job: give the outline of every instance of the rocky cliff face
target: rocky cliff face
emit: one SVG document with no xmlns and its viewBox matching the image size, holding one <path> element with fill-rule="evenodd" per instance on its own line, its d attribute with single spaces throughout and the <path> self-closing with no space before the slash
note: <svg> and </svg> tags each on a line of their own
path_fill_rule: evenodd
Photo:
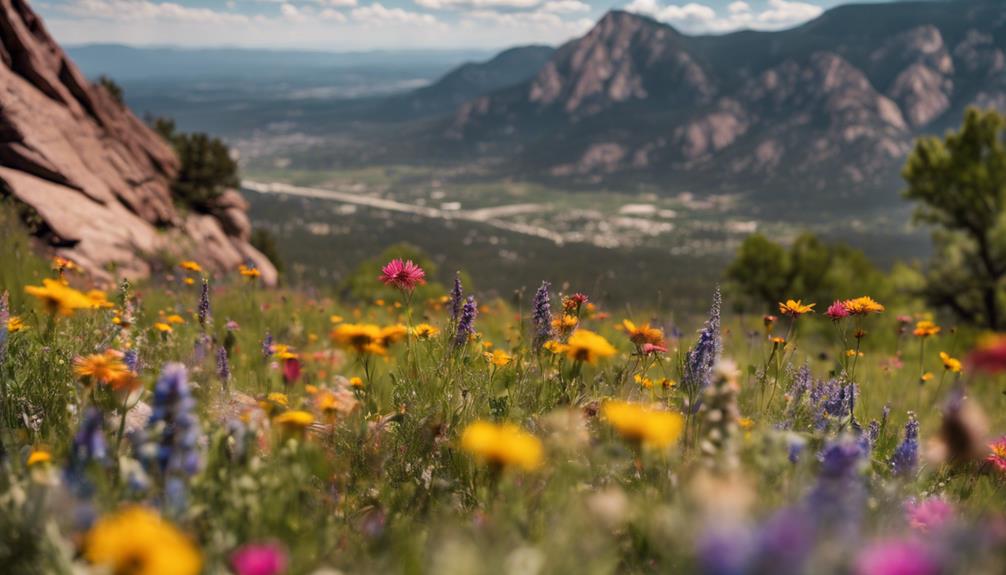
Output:
<svg viewBox="0 0 1006 575">
<path fill-rule="evenodd" d="M 72 259 L 103 281 L 118 275 L 134 278 L 149 275 L 151 258 L 165 256 L 192 257 L 213 271 L 232 272 L 243 262 L 258 266 L 266 283 L 275 284 L 277 272 L 270 262 L 249 244 L 250 230 L 243 200 L 237 192 L 227 192 L 207 214 L 184 214 L 175 208 L 169 186 L 179 167 L 172 148 L 102 87 L 88 83 L 48 33 L 42 21 L 23 0 L 0 0 L 0 195 L 11 196 L 30 207 L 42 218 L 41 235 L 62 255 Z"/>
<path fill-rule="evenodd" d="M 967 105 L 1006 108 L 1006 4 L 998 0 L 958 0 L 842 6 L 803 26 L 779 32 L 741 32 L 719 36 L 688 36 L 646 17 L 617 11 L 607 14 L 589 33 L 560 47 L 532 80 L 463 104 L 442 131 L 444 143 L 454 142 L 457 150 L 490 150 L 510 157 L 525 173 L 590 182 L 617 181 L 618 177 L 655 179 L 663 184 L 750 193 L 761 198 L 822 189 L 840 202 L 857 196 L 872 201 L 897 202 L 898 170 L 915 137 L 957 126 Z"/>
</svg>

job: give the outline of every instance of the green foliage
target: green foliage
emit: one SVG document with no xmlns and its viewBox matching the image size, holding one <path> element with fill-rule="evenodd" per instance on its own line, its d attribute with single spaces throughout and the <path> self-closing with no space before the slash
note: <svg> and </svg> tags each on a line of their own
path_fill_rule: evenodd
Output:
<svg viewBox="0 0 1006 575">
<path fill-rule="evenodd" d="M 280 274 L 284 271 L 284 267 L 282 259 L 280 255 L 275 236 L 273 235 L 271 231 L 265 228 L 255 228 L 252 232 L 250 240 L 251 245 L 258 250 L 269 259 Z"/>
<path fill-rule="evenodd" d="M 227 188 L 237 188 L 240 184 L 237 162 L 232 158 L 228 146 L 221 140 L 204 133 L 182 133 L 176 131 L 174 122 L 169 119 L 157 118 L 153 120 L 153 128 L 173 146 L 180 163 L 178 175 L 172 185 L 172 192 L 176 201 L 198 211 L 211 211 L 214 202 Z"/>
<path fill-rule="evenodd" d="M 816 302 L 820 305 L 826 305 L 834 300 L 868 294 L 885 300 L 890 292 L 884 276 L 861 251 L 842 244 L 826 244 L 811 233 L 803 233 L 787 248 L 759 234 L 754 234 L 745 239 L 736 257 L 725 272 L 730 284 L 731 297 L 740 304 L 746 302 L 766 311 L 774 313 L 779 302 L 789 298 L 800 298 L 807 302 Z"/>
<path fill-rule="evenodd" d="M 935 226 L 933 237 L 936 254 L 925 273 L 926 279 L 923 295 L 934 305 L 951 308 L 961 319 L 996 330 L 1003 327 L 1004 281 L 1006 277 L 1006 119 L 994 110 L 984 111 L 969 108 L 960 131 L 948 133 L 944 138 L 929 137 L 918 140 L 902 173 L 908 185 L 903 195 L 916 204 L 915 216 L 918 221 Z"/>
<path fill-rule="evenodd" d="M 98 79 L 98 85 L 108 92 L 120 105 L 124 105 L 124 92 L 122 88 L 119 84 L 109 77 L 102 74 Z"/>
</svg>

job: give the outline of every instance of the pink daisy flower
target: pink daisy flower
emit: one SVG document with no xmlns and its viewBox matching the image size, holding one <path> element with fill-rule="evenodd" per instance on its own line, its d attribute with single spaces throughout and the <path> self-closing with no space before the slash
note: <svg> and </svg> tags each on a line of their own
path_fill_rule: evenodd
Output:
<svg viewBox="0 0 1006 575">
<path fill-rule="evenodd" d="M 994 466 L 1001 472 L 1006 473 L 1006 435 L 998 439 L 989 445 L 990 453 L 987 457 L 986 460 Z"/>
<path fill-rule="evenodd" d="M 395 287 L 404 291 L 412 291 L 416 286 L 425 284 L 425 271 L 419 266 L 410 260 L 394 259 L 382 268 L 381 274 L 379 278 L 384 284 Z"/>
<path fill-rule="evenodd" d="M 826 315 L 833 320 L 837 321 L 850 315 L 849 311 L 845 304 L 840 300 L 836 300 L 827 308 Z"/>
<path fill-rule="evenodd" d="M 287 567 L 287 554 L 278 544 L 272 543 L 252 544 L 245 545 L 235 551 L 231 556 L 231 565 L 236 575 L 279 575 L 285 572 Z"/>
</svg>

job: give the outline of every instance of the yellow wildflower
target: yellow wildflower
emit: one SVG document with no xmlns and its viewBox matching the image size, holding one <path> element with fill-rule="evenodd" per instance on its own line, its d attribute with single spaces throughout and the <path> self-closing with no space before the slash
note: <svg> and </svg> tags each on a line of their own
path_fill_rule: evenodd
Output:
<svg viewBox="0 0 1006 575">
<path fill-rule="evenodd" d="M 46 278 L 43 282 L 43 286 L 25 286 L 25 292 L 37 298 L 51 315 L 71 316 L 78 309 L 87 309 L 92 307 L 92 301 L 84 294 L 58 281 Z"/>
<path fill-rule="evenodd" d="M 843 301 L 845 307 L 851 315 L 866 315 L 885 311 L 885 307 L 868 296 L 864 296 L 852 299 Z"/>
<path fill-rule="evenodd" d="M 27 466 L 30 467 L 37 464 L 52 462 L 52 456 L 47 450 L 35 449 L 30 454 L 27 460 Z"/>
<path fill-rule="evenodd" d="M 202 273 L 203 269 L 200 264 L 194 261 L 190 260 L 180 262 L 179 267 L 184 270 L 195 273 Z"/>
<path fill-rule="evenodd" d="M 513 357 L 504 351 L 498 349 L 491 352 L 486 352 L 483 354 L 486 360 L 492 365 L 498 367 L 502 367 L 507 365 L 512 361 Z"/>
<path fill-rule="evenodd" d="M 352 348 L 361 353 L 376 353 L 380 354 L 382 331 L 379 326 L 371 324 L 351 324 L 345 323 L 337 326 L 332 333 L 332 338 L 335 342 Z"/>
<path fill-rule="evenodd" d="M 86 535 L 84 546 L 84 556 L 90 563 L 104 568 L 110 573 L 125 575 L 196 575 L 201 572 L 202 561 L 199 551 L 187 537 L 153 511 L 139 506 L 132 506 L 98 520 Z"/>
<path fill-rule="evenodd" d="M 378 343 L 382 347 L 389 347 L 393 344 L 398 342 L 405 338 L 408 333 L 408 329 L 405 325 L 399 324 L 394 324 L 396 325 L 387 326 L 381 329 Z"/>
<path fill-rule="evenodd" d="M 573 333 L 567 342 L 565 352 L 568 357 L 577 361 L 584 361 L 590 363 L 594 363 L 597 359 L 609 357 L 615 355 L 617 351 L 603 336 L 587 330 L 580 329 Z"/>
<path fill-rule="evenodd" d="M 108 385 L 115 389 L 134 383 L 130 377 L 131 373 L 123 361 L 121 353 L 113 350 L 108 350 L 104 352 L 75 358 L 73 372 L 78 378 L 86 380 L 90 383 L 98 383 Z"/>
<path fill-rule="evenodd" d="M 285 430 L 299 432 L 303 431 L 309 427 L 314 423 L 314 416 L 309 412 L 298 410 L 291 410 L 274 417 L 273 422 Z"/>
<path fill-rule="evenodd" d="M 529 471 L 538 468 L 541 464 L 543 456 L 542 444 L 538 438 L 524 431 L 514 424 L 496 424 L 484 421 L 478 421 L 469 425 L 462 434 L 461 443 L 462 448 L 482 460 L 492 465 L 500 467 L 516 466 Z"/>
<path fill-rule="evenodd" d="M 941 331 L 941 327 L 929 320 L 923 320 L 917 323 L 913 332 L 916 337 L 926 338 L 927 337 L 936 335 Z"/>
<path fill-rule="evenodd" d="M 159 332 L 169 334 L 173 332 L 172 326 L 167 323 L 161 322 L 157 322 L 153 324 L 153 328 Z"/>
<path fill-rule="evenodd" d="M 413 328 L 413 333 L 418 339 L 425 340 L 431 339 L 439 334 L 440 330 L 437 328 L 427 323 L 421 323 Z"/>
<path fill-rule="evenodd" d="M 608 423 L 625 439 L 631 442 L 659 449 L 666 448 L 673 444 L 681 434 L 684 424 L 682 416 L 676 413 L 654 409 L 638 404 L 617 400 L 611 400 L 604 403 L 603 412 Z"/>
<path fill-rule="evenodd" d="M 648 343 L 656 345 L 662 343 L 664 338 L 663 331 L 657 328 L 651 327 L 648 323 L 638 326 L 628 319 L 624 319 L 622 324 L 630 340 L 638 346 Z"/>
<path fill-rule="evenodd" d="M 249 266 L 241 264 L 238 269 L 240 275 L 250 280 L 253 280 L 261 276 L 261 272 L 258 268 Z"/>
<path fill-rule="evenodd" d="M 27 329 L 27 325 L 23 321 L 22 319 L 17 316 L 10 316 L 7 322 L 7 331 L 10 333 L 16 333 Z"/>
<path fill-rule="evenodd" d="M 939 356 L 943 364 L 945 369 L 954 373 L 960 373 L 962 369 L 962 361 L 951 356 L 945 352 L 940 352 Z"/>
<path fill-rule="evenodd" d="M 164 318 L 165 323 L 172 324 L 184 324 L 185 322 L 184 318 L 177 314 L 171 314 Z"/>
<path fill-rule="evenodd" d="M 779 307 L 780 313 L 784 315 L 794 316 L 799 316 L 808 313 L 813 313 L 816 304 L 803 304 L 801 300 L 788 299 L 786 302 L 780 302 Z"/>
</svg>

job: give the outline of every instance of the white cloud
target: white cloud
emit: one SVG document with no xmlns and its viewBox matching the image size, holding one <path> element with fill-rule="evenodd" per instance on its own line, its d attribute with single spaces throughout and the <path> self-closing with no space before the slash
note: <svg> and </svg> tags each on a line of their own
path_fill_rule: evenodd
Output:
<svg viewBox="0 0 1006 575">
<path fill-rule="evenodd" d="M 221 12 L 206 8 L 197 8 L 185 6 L 171 2 L 155 2 L 147 0 L 73 0 L 65 6 L 65 11 L 82 18 L 98 18 L 110 20 L 164 20 L 200 23 L 244 23 L 249 21 L 248 17 L 242 14 Z"/>
<path fill-rule="evenodd" d="M 821 7 L 806 3 L 800 2 L 793 2 L 785 0 L 769 0 L 769 9 L 758 14 L 756 18 L 760 22 L 781 27 L 793 25 L 819 16 L 824 11 Z"/>
<path fill-rule="evenodd" d="M 738 0 L 730 4 L 727 9 L 730 14 L 737 14 L 741 13 L 750 12 L 751 8 L 749 4 L 746 2 Z"/>
<path fill-rule="evenodd" d="M 768 0 L 768 7 L 760 11 L 755 11 L 747 2 L 738 0 L 728 5 L 726 15 L 721 15 L 710 6 L 693 2 L 682 5 L 670 4 L 665 5 L 656 0 L 634 0 L 624 8 L 628 11 L 643 14 L 676 26 L 687 32 L 707 33 L 712 32 L 724 32 L 745 28 L 767 30 L 780 29 L 796 25 L 816 17 L 824 10 L 818 6 L 804 2 L 784 0 Z"/>
<path fill-rule="evenodd" d="M 589 12 L 591 9 L 589 5 L 579 0 L 550 0 L 541 6 L 540 10 L 545 12 L 558 13 L 566 13 Z"/>
<path fill-rule="evenodd" d="M 422 13 L 409 11 L 398 8 L 388 8 L 377 1 L 369 5 L 356 8 L 352 10 L 350 14 L 354 20 L 364 22 L 377 24 L 394 23 L 425 24 L 433 24 L 437 23 L 437 19 L 433 15 Z"/>
<path fill-rule="evenodd" d="M 342 13 L 336 10 L 330 8 L 326 8 L 319 12 L 319 17 L 323 20 L 337 22 L 344 22 L 347 20 L 346 16 Z"/>
<path fill-rule="evenodd" d="M 538 5 L 542 0 L 414 0 L 417 5 L 431 9 L 456 9 L 479 8 L 530 8 Z"/>
<path fill-rule="evenodd" d="M 323 6 L 330 8 L 339 8 L 354 7 L 358 5 L 357 0 L 317 0 L 317 2 Z"/>
<path fill-rule="evenodd" d="M 293 22 L 303 22 L 306 20 L 306 16 L 295 6 L 289 3 L 285 3 L 280 6 L 281 15 L 286 19 Z"/>
</svg>

